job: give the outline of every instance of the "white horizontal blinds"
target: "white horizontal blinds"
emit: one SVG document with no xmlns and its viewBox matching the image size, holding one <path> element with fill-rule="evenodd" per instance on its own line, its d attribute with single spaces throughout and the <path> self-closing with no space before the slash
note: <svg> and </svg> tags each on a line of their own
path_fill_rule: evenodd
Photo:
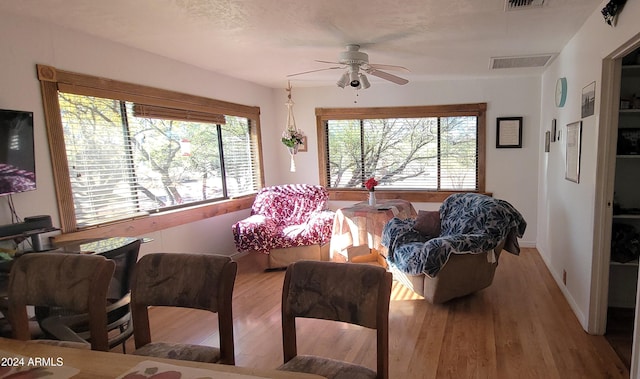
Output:
<svg viewBox="0 0 640 379">
<path fill-rule="evenodd" d="M 59 92 L 65 144 L 69 165 L 71 188 L 78 227 L 87 227 L 115 220 L 133 217 L 153 211 L 160 211 L 211 200 L 221 199 L 257 191 L 259 174 L 257 145 L 252 142 L 250 125 L 247 118 L 211 114 L 207 122 L 190 120 L 184 120 L 182 110 L 135 104 L 117 100 L 69 94 Z M 201 120 L 206 118 L 201 112 Z"/>
<path fill-rule="evenodd" d="M 59 93 L 59 99 L 70 178 L 78 227 L 92 226 L 110 220 L 132 217 L 139 212 L 136 177 L 130 152 L 132 147 L 126 133 L 126 120 L 123 116 L 120 101 L 87 96 Z"/>
<path fill-rule="evenodd" d="M 326 148 L 327 162 L 328 166 L 326 170 L 328 178 L 328 187 L 333 188 L 356 188 L 362 186 L 363 182 L 362 163 L 363 145 L 360 120 L 328 120 L 325 125 L 325 129 L 327 144 Z"/>
<path fill-rule="evenodd" d="M 364 146 L 365 177 L 375 177 L 379 183 L 378 189 L 422 189 L 437 190 L 437 118 L 431 117 L 429 118 L 395 118 L 364 120 L 363 124 Z"/>
<path fill-rule="evenodd" d="M 224 115 L 197 111 L 171 108 L 136 103 L 133 108 L 133 110 L 135 117 L 141 117 L 159 119 L 184 121 L 209 123 L 216 124 L 225 124 L 226 120 Z"/>
<path fill-rule="evenodd" d="M 478 177 L 478 154 L 477 143 L 478 128 L 477 117 L 473 116 L 466 116 L 464 117 L 444 117 L 440 118 L 440 170 L 439 177 L 441 190 L 476 190 Z"/>
<path fill-rule="evenodd" d="M 141 197 L 145 200 L 145 209 L 157 211 L 181 206 L 187 204 L 224 197 L 220 160 L 219 135 L 216 125 L 211 123 L 186 121 L 173 117 L 167 119 L 144 116 L 139 112 L 140 106 L 129 103 L 130 114 L 130 131 L 136 147 L 134 154 L 138 179 L 144 193 Z"/>
<path fill-rule="evenodd" d="M 227 116 L 227 123 L 221 126 L 221 132 L 223 151 L 225 176 L 227 193 L 228 197 L 235 197 L 256 192 L 259 186 L 259 171 L 257 155 L 257 146 L 251 142 L 251 123 L 249 119 L 243 117 Z"/>
<path fill-rule="evenodd" d="M 370 177 L 375 177 L 379 181 L 378 189 L 458 190 L 477 190 L 478 166 L 478 125 L 476 116 L 462 116 L 458 117 L 429 117 L 350 120 L 329 120 L 325 123 L 327 144 L 326 148 L 328 181 L 330 188 L 362 188 L 365 180 Z"/>
</svg>

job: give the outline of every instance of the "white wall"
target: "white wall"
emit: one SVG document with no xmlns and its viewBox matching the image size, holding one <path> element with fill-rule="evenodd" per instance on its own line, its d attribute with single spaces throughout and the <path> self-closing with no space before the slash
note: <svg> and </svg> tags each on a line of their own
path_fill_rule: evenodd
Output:
<svg viewBox="0 0 640 379">
<path fill-rule="evenodd" d="M 592 307 L 592 283 L 595 279 L 593 262 L 601 252 L 594 252 L 594 221 L 596 185 L 601 178 L 596 177 L 599 138 L 603 132 L 600 117 L 602 60 L 640 32 L 640 3 L 628 2 L 621 13 L 616 27 L 607 26 L 600 12 L 606 1 L 592 15 L 546 71 L 542 77 L 541 118 L 540 140 L 549 127 L 554 117 L 564 136 L 566 124 L 579 120 L 583 121 L 580 184 L 575 184 L 564 179 L 565 150 L 564 139 L 553 144 L 550 154 L 540 153 L 540 169 L 538 199 L 538 225 L 537 246 L 547 265 L 559 284 L 582 325 L 587 331 L 593 320 L 588 318 Z M 582 89 L 594 80 L 596 84 L 596 102 L 595 115 L 581 120 L 580 101 Z M 568 96 L 565 108 L 556 108 L 554 102 L 555 84 L 558 77 L 566 77 L 568 82 Z M 567 274 L 566 288 L 561 281 L 563 269 Z"/>
<path fill-rule="evenodd" d="M 271 89 L 223 76 L 161 57 L 54 26 L 47 26 L 33 20 L 0 13 L 0 83 L 0 108 L 34 111 L 37 191 L 12 195 L 20 218 L 42 214 L 51 215 L 55 226 L 59 225 L 57 208 L 39 85 L 36 74 L 36 63 L 50 65 L 59 69 L 162 88 L 248 105 L 260 107 L 262 127 L 267 130 L 274 129 L 273 98 Z M 247 216 L 248 211 L 242 211 L 154 233 L 147 235 L 155 241 L 143 245 L 142 251 L 189 251 L 228 254 L 235 252 L 231 231 L 232 222 Z M 0 197 L 0 225 L 9 224 L 11 219 L 6 197 Z M 273 154 L 274 147 L 267 144 L 264 150 L 267 157 Z M 273 177 L 273 170 L 267 167 L 267 178 Z"/>
<path fill-rule="evenodd" d="M 278 149 L 278 182 L 305 183 L 319 183 L 319 168 L 317 162 L 317 139 L 315 119 L 315 107 L 361 107 L 430 105 L 487 102 L 487 159 L 486 189 L 496 197 L 509 201 L 521 212 L 528 223 L 527 231 L 520 243 L 524 246 L 535 246 L 537 219 L 537 210 L 536 206 L 537 192 L 538 151 L 542 148 L 539 141 L 540 129 L 540 77 L 506 77 L 497 79 L 480 79 L 436 81 L 425 83 L 411 83 L 400 86 L 372 79 L 372 87 L 359 93 L 349 88 L 341 89 L 337 86 L 320 88 L 296 88 L 293 80 L 294 114 L 297 126 L 308 136 L 309 151 L 296 154 L 295 158 L 297 169 L 295 173 L 289 172 L 289 155 L 283 144 Z M 523 149 L 495 149 L 496 127 L 496 117 L 523 116 Z M 278 92 L 280 107 L 276 109 L 281 132 L 286 124 L 286 91 Z M 280 140 L 280 132 L 272 136 L 263 136 L 263 143 L 274 143 Z M 437 209 L 437 204 L 415 203 L 416 209 Z M 332 208 L 342 205 L 341 203 L 332 204 Z"/>
</svg>

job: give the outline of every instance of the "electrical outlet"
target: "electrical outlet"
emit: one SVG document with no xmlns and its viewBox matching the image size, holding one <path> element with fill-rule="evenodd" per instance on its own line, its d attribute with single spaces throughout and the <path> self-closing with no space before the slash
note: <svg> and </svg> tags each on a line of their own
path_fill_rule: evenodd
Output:
<svg viewBox="0 0 640 379">
<path fill-rule="evenodd" d="M 567 280 L 567 274 L 566 270 L 563 269 L 562 276 L 562 280 L 564 285 L 566 286 Z"/>
</svg>

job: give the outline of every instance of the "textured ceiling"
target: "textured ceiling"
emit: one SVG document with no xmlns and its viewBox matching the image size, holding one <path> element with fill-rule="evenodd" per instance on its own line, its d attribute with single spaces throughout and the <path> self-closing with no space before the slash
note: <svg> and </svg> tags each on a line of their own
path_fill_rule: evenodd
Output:
<svg viewBox="0 0 640 379">
<path fill-rule="evenodd" d="M 220 73 L 275 88 L 286 86 L 287 74 L 332 67 L 314 60 L 335 61 L 348 43 L 360 44 L 372 63 L 405 66 L 410 73 L 393 73 L 414 81 L 447 78 L 532 74 L 541 73 L 542 68 L 489 69 L 491 57 L 506 57 L 558 53 L 600 4 L 602 0 L 546 0 L 542 8 L 504 12 L 504 0 L 343 0 L 120 0 L 97 1 L 76 0 L 14 0 L 0 2 L 0 11 L 33 17 Z M 334 85 L 340 74 L 335 69 L 294 77 L 292 83 L 298 86 L 315 86 Z M 370 77 L 372 84 L 383 80 Z"/>
</svg>

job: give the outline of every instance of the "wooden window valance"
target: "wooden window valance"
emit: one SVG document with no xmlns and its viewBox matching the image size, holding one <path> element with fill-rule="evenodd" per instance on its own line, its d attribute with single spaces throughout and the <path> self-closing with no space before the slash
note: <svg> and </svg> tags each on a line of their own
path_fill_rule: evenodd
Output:
<svg viewBox="0 0 640 379">
<path fill-rule="evenodd" d="M 139 104 L 135 104 L 133 108 L 134 115 L 137 117 L 183 121 L 200 122 L 218 124 L 225 124 L 226 122 L 225 116 L 221 114 L 208 113 L 181 109 L 170 108 L 150 105 Z"/>
</svg>

